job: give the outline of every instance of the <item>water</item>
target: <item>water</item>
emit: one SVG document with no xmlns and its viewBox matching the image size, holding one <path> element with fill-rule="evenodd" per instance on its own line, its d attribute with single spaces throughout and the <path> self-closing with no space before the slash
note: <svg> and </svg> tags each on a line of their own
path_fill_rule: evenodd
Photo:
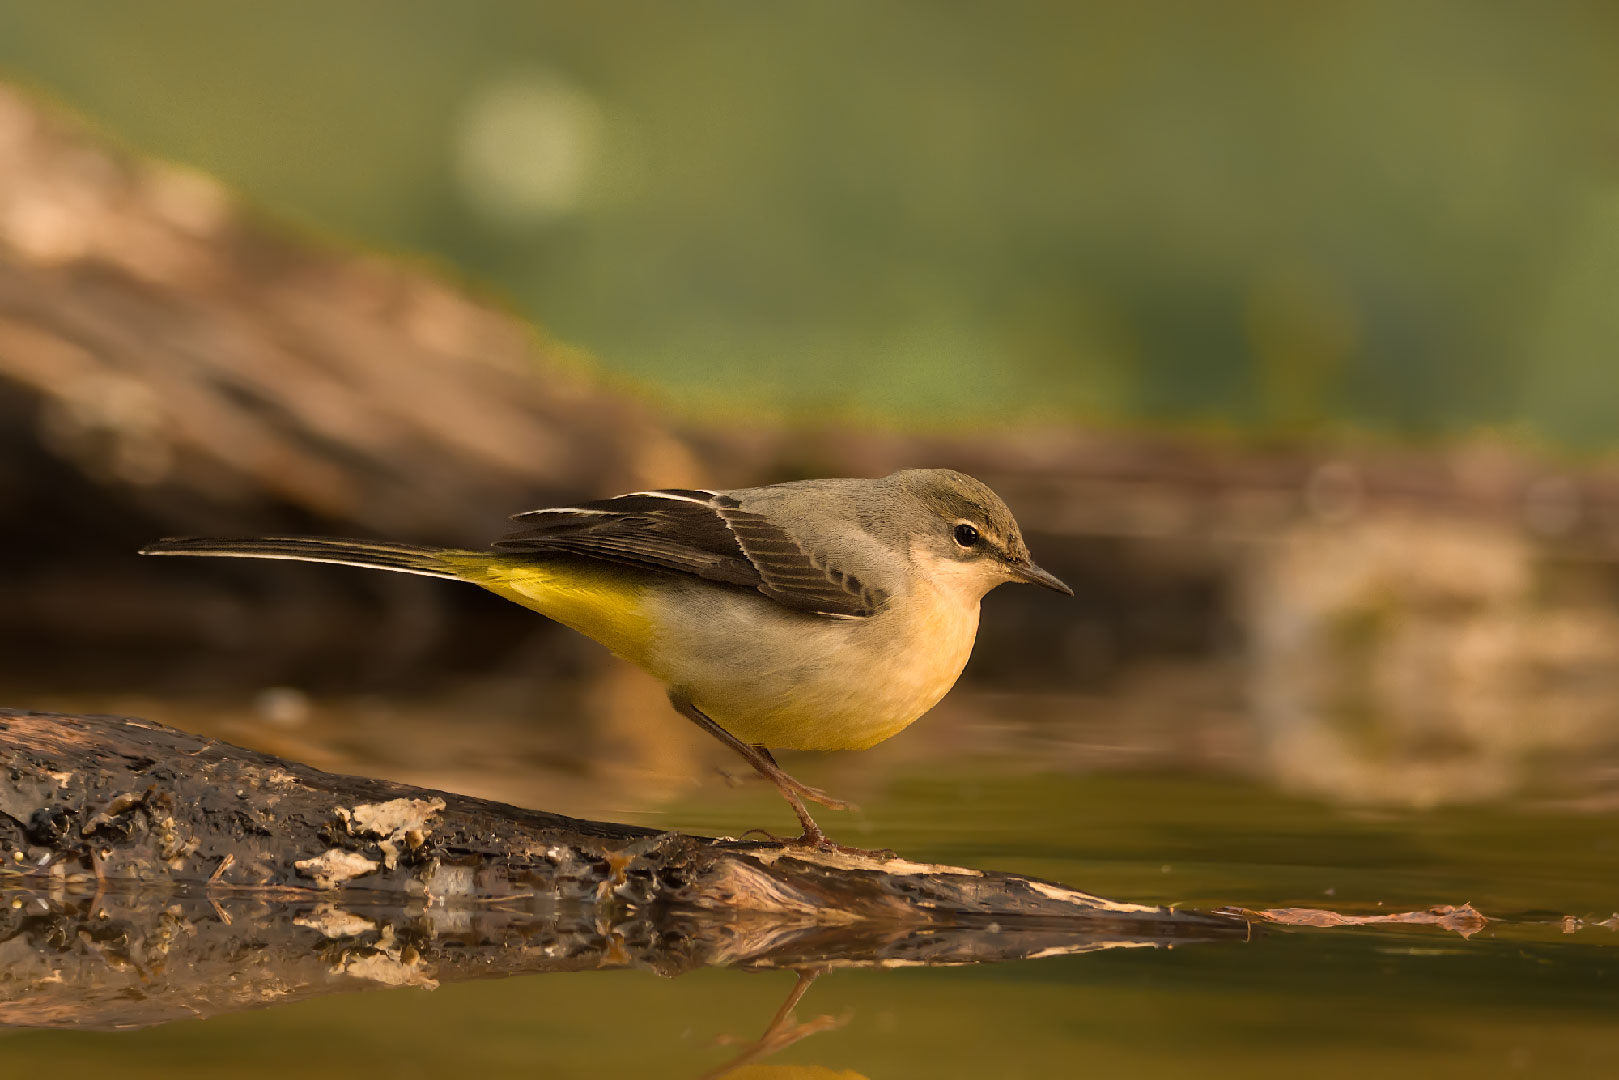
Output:
<svg viewBox="0 0 1619 1080">
<path fill-rule="evenodd" d="M 1149 1076 L 1609 1076 L 1619 1055 L 1619 833 L 1587 800 L 1541 798 L 1430 810 L 1349 808 L 1280 793 L 1273 782 L 1215 767 L 1056 768 L 1013 747 L 996 752 L 891 753 L 858 770 L 839 758 L 801 760 L 806 780 L 833 785 L 864 803 L 858 816 L 827 815 L 825 824 L 845 840 L 893 847 L 916 858 L 1036 874 L 1117 899 L 1195 908 L 1320 908 L 1368 916 L 1470 902 L 1491 921 L 1471 937 L 1432 926 L 1386 925 L 1324 929 L 1256 926 L 1252 935 L 959 967 L 837 967 L 819 975 L 764 1045 L 759 1042 L 798 978 L 790 971 L 702 969 L 671 977 L 620 965 L 630 954 L 602 938 L 590 969 L 475 979 L 500 964 L 415 962 L 403 941 L 362 952 L 384 960 L 367 970 L 329 940 L 306 963 L 324 982 L 310 996 L 243 1009 L 227 982 L 189 1008 L 212 1015 L 123 1032 L 11 1029 L 0 1034 L 6 1061 L 19 1074 L 154 1076 L 424 1076 L 494 1070 L 538 1077 L 701 1076 L 752 1059 L 727 1075 L 743 1077 L 1040 1077 L 1085 1074 Z M 777 825 L 783 810 L 760 786 L 707 783 L 670 803 L 621 812 L 624 819 L 719 833 L 749 822 Z M 123 965 L 130 998 L 170 984 L 163 957 L 120 953 L 117 933 L 97 942 L 94 920 L 26 957 L 65 972 Z M 61 985 L 47 979 L 19 989 L 18 938 L 8 943 L 0 1016 L 13 1018 Z M 271 907 L 226 900 L 233 935 L 266 937 L 277 916 Z M 590 787 L 517 762 L 537 802 Z M 68 992 L 49 1022 L 70 1025 L 87 1019 L 91 1005 Z M 229 957 L 244 973 L 267 958 L 244 949 Z M 386 923 L 389 914 L 339 903 L 336 910 Z"/>
</svg>

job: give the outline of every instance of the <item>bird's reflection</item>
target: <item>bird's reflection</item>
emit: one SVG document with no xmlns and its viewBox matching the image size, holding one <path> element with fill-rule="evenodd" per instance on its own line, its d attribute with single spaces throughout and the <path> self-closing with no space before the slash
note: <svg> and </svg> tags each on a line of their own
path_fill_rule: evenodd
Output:
<svg viewBox="0 0 1619 1080">
<path fill-rule="evenodd" d="M 811 1067 L 806 1071 L 803 1067 L 788 1066 L 762 1070 L 750 1067 L 755 1063 L 768 1058 L 810 1036 L 843 1027 L 853 1015 L 846 1013 L 840 1016 L 823 1014 L 804 1022 L 797 1021 L 796 1008 L 808 989 L 825 969 L 798 970 L 795 984 L 759 1038 L 745 1044 L 741 1052 L 729 1061 L 702 1076 L 701 1080 L 718 1080 L 723 1077 L 733 1079 L 742 1075 L 783 1077 L 817 1075 L 855 1077 L 859 1074 L 844 1072 L 836 1074 Z M 741 1040 L 723 1038 L 723 1043 L 734 1043 Z"/>
</svg>

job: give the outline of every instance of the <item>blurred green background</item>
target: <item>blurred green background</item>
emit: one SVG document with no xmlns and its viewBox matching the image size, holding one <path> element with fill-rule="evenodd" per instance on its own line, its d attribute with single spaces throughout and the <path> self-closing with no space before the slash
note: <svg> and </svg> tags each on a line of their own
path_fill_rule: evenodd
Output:
<svg viewBox="0 0 1619 1080">
<path fill-rule="evenodd" d="M 0 4 L 0 70 L 68 104 L 136 147 L 215 174 L 273 212 L 346 243 L 423 254 L 489 286 L 552 332 L 689 412 L 884 419 L 924 425 L 1042 422 L 1164 423 L 1296 435 L 1351 428 L 1419 438 L 1491 427 L 1582 450 L 1609 443 L 1618 397 L 1619 281 L 1619 7 L 1588 3 L 1133 4 L 851 2 L 560 3 L 283 0 L 277 3 L 15 1 Z"/>
</svg>

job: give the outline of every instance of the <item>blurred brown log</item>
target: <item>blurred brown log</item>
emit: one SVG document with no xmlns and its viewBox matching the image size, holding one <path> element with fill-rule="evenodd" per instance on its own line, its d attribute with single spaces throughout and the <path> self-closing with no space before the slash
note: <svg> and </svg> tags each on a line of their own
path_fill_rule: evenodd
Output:
<svg viewBox="0 0 1619 1080">
<path fill-rule="evenodd" d="M 120 684 L 176 655 L 253 680 L 254 657 L 271 658 L 264 678 L 282 682 L 301 673 L 274 660 L 305 651 L 344 671 L 380 655 L 405 668 L 431 643 L 438 610 L 469 598 L 400 581 L 283 575 L 272 585 L 230 566 L 167 575 L 132 556 L 138 545 L 159 535 L 298 531 L 406 537 L 429 542 L 482 544 L 500 531 L 505 515 L 552 501 L 700 479 L 691 455 L 668 427 L 630 399 L 597 386 L 579 360 L 510 313 L 405 263 L 348 251 L 261 221 L 209 178 L 114 151 L 23 95 L 0 85 L 0 521 L 0 585 L 12 617 L 0 631 L 4 668 L 38 675 L 61 663 L 62 642 L 74 642 L 73 682 Z M 473 651 L 490 654 L 526 635 L 498 616 Z M 236 641 L 235 665 L 219 663 Z"/>
<path fill-rule="evenodd" d="M 662 424 L 623 397 L 597 388 L 578 362 L 523 321 L 411 266 L 324 245 L 257 221 L 213 180 L 112 152 L 7 88 L 0 88 L 0 380 L 15 450 L 31 443 L 33 455 L 0 455 L 0 489 L 14 494 L 34 482 L 27 470 L 47 452 L 114 489 L 127 489 L 147 511 L 177 527 L 216 528 L 287 512 L 376 532 L 400 531 L 448 540 L 481 541 L 500 518 L 551 492 L 593 493 L 645 482 L 695 480 L 692 458 Z"/>
</svg>

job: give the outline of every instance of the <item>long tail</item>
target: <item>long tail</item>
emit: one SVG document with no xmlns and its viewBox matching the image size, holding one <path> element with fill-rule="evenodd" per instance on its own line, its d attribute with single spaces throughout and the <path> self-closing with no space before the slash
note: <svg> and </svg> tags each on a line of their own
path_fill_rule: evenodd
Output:
<svg viewBox="0 0 1619 1080">
<path fill-rule="evenodd" d="M 476 553 L 452 549 L 393 543 L 314 537 L 278 536 L 240 539 L 216 538 L 165 538 L 142 548 L 140 553 L 146 555 L 181 555 L 284 559 L 374 568 L 441 578 L 465 580 L 466 559 Z"/>
</svg>

